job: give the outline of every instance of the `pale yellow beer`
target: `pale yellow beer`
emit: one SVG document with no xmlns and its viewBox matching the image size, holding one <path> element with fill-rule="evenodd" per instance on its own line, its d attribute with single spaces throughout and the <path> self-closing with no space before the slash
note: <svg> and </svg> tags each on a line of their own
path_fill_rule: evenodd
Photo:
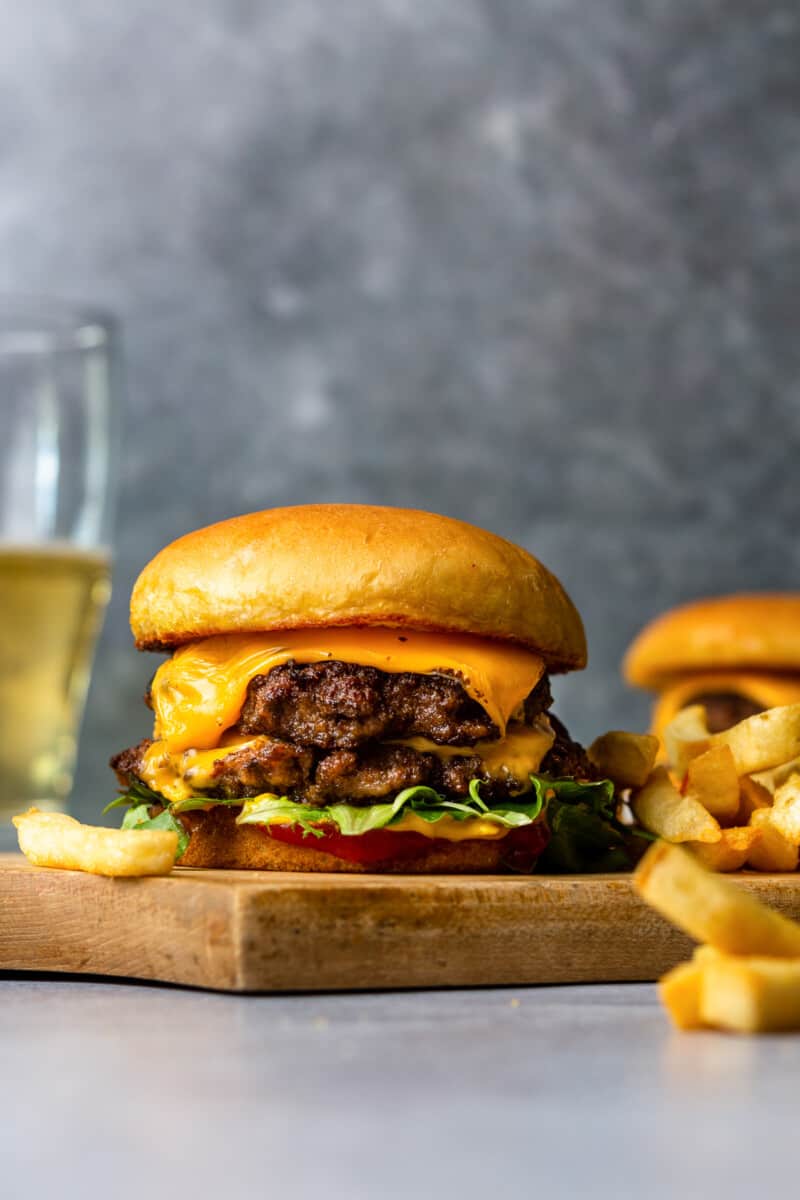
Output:
<svg viewBox="0 0 800 1200">
<path fill-rule="evenodd" d="M 42 809 L 64 809 L 69 795 L 76 756 L 77 737 L 88 685 L 95 641 L 110 593 L 110 564 L 107 554 L 57 542 L 40 546 L 20 547 L 0 544 L 0 824 L 32 804 Z"/>
</svg>

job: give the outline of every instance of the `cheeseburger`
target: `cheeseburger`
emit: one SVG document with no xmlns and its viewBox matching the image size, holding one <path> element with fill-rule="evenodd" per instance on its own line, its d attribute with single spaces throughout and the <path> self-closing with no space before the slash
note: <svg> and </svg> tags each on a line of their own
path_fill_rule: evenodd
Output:
<svg viewBox="0 0 800 1200">
<path fill-rule="evenodd" d="M 112 804 L 127 805 L 124 827 L 165 827 L 177 830 L 181 865 L 315 871 L 474 872 L 533 869 L 538 861 L 555 870 L 627 867 L 624 832 L 614 818 L 613 785 L 597 778 L 583 750 L 550 712 L 549 674 L 583 668 L 587 652 L 581 619 L 558 580 L 526 550 L 468 524 L 426 512 L 356 505 L 309 505 L 239 516 L 190 534 L 165 547 L 143 570 L 133 590 L 130 621 L 139 650 L 168 652 L 145 696 L 155 715 L 153 736 L 111 759 L 124 793 Z"/>
<path fill-rule="evenodd" d="M 669 611 L 644 628 L 629 648 L 623 665 L 625 679 L 633 685 L 657 692 L 652 718 L 652 732 L 659 736 L 679 710 L 691 704 L 702 704 L 706 708 L 708 728 L 717 733 L 762 710 L 800 701 L 800 594 L 758 594 L 732 595 L 700 600 Z"/>
</svg>

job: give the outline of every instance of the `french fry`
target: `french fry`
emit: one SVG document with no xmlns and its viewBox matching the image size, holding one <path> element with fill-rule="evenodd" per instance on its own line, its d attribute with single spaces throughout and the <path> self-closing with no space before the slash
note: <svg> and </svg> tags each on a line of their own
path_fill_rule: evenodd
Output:
<svg viewBox="0 0 800 1200">
<path fill-rule="evenodd" d="M 697 800 L 688 795 L 682 796 L 674 786 L 666 769 L 662 767 L 654 770 L 645 786 L 636 793 L 632 800 L 633 811 L 644 828 L 670 842 L 690 842 L 712 843 L 720 840 L 721 832 L 719 824 Z"/>
<path fill-rule="evenodd" d="M 775 957 L 800 957 L 800 925 L 763 905 L 721 876 L 710 872 L 688 851 L 662 841 L 651 846 L 634 872 L 633 883 L 642 898 L 669 920 L 694 938 L 730 954 L 757 954 Z"/>
<path fill-rule="evenodd" d="M 29 860 L 38 866 L 77 870 L 105 876 L 138 876 L 167 874 L 174 866 L 178 843 L 178 834 L 168 830 L 126 830 L 87 826 L 64 814 L 43 812 L 31 808 L 28 812 L 14 817 L 20 848 Z"/>
<path fill-rule="evenodd" d="M 705 708 L 701 705 L 691 705 L 679 711 L 663 732 L 662 736 L 668 761 L 681 779 L 685 775 L 689 762 L 705 752 L 710 748 L 712 736 L 707 728 Z"/>
<path fill-rule="evenodd" d="M 739 779 L 740 797 L 739 809 L 737 816 L 737 824 L 743 825 L 748 823 L 755 812 L 772 806 L 772 795 L 765 787 L 750 776 L 743 776 Z"/>
<path fill-rule="evenodd" d="M 800 845 L 800 775 L 793 775 L 775 792 L 773 806 L 770 812 L 772 825 L 790 842 L 796 846 Z"/>
<path fill-rule="evenodd" d="M 700 1013 L 702 974 L 702 965 L 696 961 L 679 964 L 659 980 L 658 991 L 661 1000 L 676 1027 L 683 1030 L 702 1028 L 702 1021 Z"/>
<path fill-rule="evenodd" d="M 711 945 L 706 944 L 702 944 L 695 947 L 693 953 L 691 961 L 701 965 L 705 962 L 720 956 L 723 953 Z"/>
<path fill-rule="evenodd" d="M 663 976 L 658 985 L 659 996 L 675 1027 L 684 1030 L 714 1028 L 743 1033 L 767 1032 L 800 1028 L 800 960 L 782 959 L 759 956 L 738 957 L 725 954 L 708 945 L 696 948 L 691 962 L 681 964 Z"/>
<path fill-rule="evenodd" d="M 737 958 L 724 955 L 717 955 L 703 960 L 699 968 L 701 979 L 699 990 L 699 1018 L 701 1023 L 730 1031 L 748 1033 L 800 1029 L 800 961 L 762 957 Z"/>
<path fill-rule="evenodd" d="M 766 807 L 755 810 L 750 817 L 751 826 L 757 830 L 758 836 L 749 850 L 747 861 L 750 866 L 757 870 L 767 872 L 792 872 L 797 869 L 800 858 L 798 847 L 784 837 L 773 824 L 771 808 Z"/>
<path fill-rule="evenodd" d="M 800 756 L 765 771 L 753 773 L 752 780 L 763 788 L 770 798 L 793 774 L 800 773 Z"/>
<path fill-rule="evenodd" d="M 705 867 L 717 872 L 729 872 L 740 870 L 750 858 L 754 847 L 761 835 L 759 829 L 754 826 L 724 828 L 721 832 L 721 840 L 712 844 L 697 842 L 686 843 Z"/>
<path fill-rule="evenodd" d="M 731 749 L 726 744 L 712 747 L 689 762 L 687 769 L 686 795 L 698 800 L 718 821 L 729 824 L 735 821 L 739 810 L 740 796 L 739 780 Z"/>
<path fill-rule="evenodd" d="M 610 779 L 621 788 L 637 788 L 644 785 L 654 765 L 659 746 L 659 739 L 651 735 L 639 735 L 621 731 L 610 731 L 595 739 L 589 747 L 587 753 L 590 760 L 602 776 Z"/>
<path fill-rule="evenodd" d="M 732 751 L 738 775 L 749 775 L 775 767 L 800 755 L 800 704 L 793 704 L 769 709 L 749 717 L 727 730 L 711 735 L 710 741 L 713 746 L 728 745 Z"/>
</svg>

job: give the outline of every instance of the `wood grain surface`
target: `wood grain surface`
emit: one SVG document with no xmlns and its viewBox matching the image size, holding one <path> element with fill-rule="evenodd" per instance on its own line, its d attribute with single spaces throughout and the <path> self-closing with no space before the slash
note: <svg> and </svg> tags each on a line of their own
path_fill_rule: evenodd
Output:
<svg viewBox="0 0 800 1200">
<path fill-rule="evenodd" d="M 176 869 L 170 876 L 146 879 L 108 879 L 80 873 L 31 867 L 20 855 L 0 855 L 0 969 L 79 973 L 138 978 L 237 992 L 307 991 L 604 981 L 651 980 L 689 954 L 690 942 L 637 899 L 628 876 L 511 877 L 463 876 L 355 876 Z M 800 877 L 744 874 L 737 877 L 743 887 L 785 913 L 800 918 Z"/>
</svg>

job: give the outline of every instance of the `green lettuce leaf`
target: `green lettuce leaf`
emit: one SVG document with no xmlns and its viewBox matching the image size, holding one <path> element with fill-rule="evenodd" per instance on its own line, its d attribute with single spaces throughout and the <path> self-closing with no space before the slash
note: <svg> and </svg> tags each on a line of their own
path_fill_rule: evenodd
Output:
<svg viewBox="0 0 800 1200">
<path fill-rule="evenodd" d="M 124 806 L 130 807 L 143 804 L 164 806 L 168 803 L 161 795 L 148 788 L 145 784 L 138 780 L 134 780 L 129 786 L 125 792 L 118 796 L 103 808 L 102 816 L 115 809 Z"/>
<path fill-rule="evenodd" d="M 630 870 L 633 861 L 629 848 L 634 831 L 623 826 L 616 820 L 614 787 L 610 781 L 590 782 L 530 775 L 531 790 L 491 807 L 481 796 L 482 780 L 472 779 L 467 796 L 452 799 L 425 785 L 404 789 L 392 800 L 362 807 L 343 803 L 322 807 L 313 807 L 295 802 L 290 797 L 266 794 L 247 800 L 194 796 L 173 804 L 138 782 L 103 811 L 123 805 L 130 806 L 123 822 L 123 828 L 170 828 L 179 835 L 179 857 L 184 853 L 190 837 L 175 814 L 220 804 L 243 808 L 236 821 L 241 824 L 263 824 L 282 816 L 310 837 L 324 837 L 323 825 L 332 826 L 344 836 L 356 836 L 388 827 L 408 811 L 432 825 L 446 817 L 461 821 L 480 817 L 508 830 L 533 824 L 544 812 L 550 832 L 550 842 L 539 859 L 539 871 L 565 873 Z M 165 810 L 151 819 L 149 809 L 159 805 Z"/>
<path fill-rule="evenodd" d="M 539 869 L 544 872 L 559 873 L 609 872 L 630 870 L 632 861 L 627 849 L 629 831 L 616 820 L 614 785 L 607 780 L 592 783 L 573 780 L 551 780 L 544 777 L 531 777 L 535 788 L 544 790 L 544 799 L 551 838 L 539 861 Z"/>
<path fill-rule="evenodd" d="M 197 795 L 172 803 L 171 807 L 174 812 L 184 812 L 207 808 L 213 805 L 230 806 L 239 806 L 243 803 L 241 798 L 211 798 L 207 796 Z M 162 798 L 159 802 L 163 804 L 169 803 Z"/>
<path fill-rule="evenodd" d="M 470 789 L 469 800 L 451 801 L 430 787 L 420 786 L 404 789 L 390 802 L 364 806 L 356 806 L 341 803 L 314 809 L 285 797 L 263 795 L 244 801 L 242 812 L 236 821 L 241 824 L 264 824 L 278 816 L 288 818 L 308 834 L 321 836 L 321 831 L 314 826 L 319 823 L 331 824 L 344 836 L 355 836 L 386 827 L 401 816 L 404 811 L 411 811 L 427 822 L 434 823 L 446 817 L 458 820 L 465 820 L 478 817 L 509 829 L 531 824 L 540 814 L 545 800 L 540 792 L 526 793 L 527 800 L 519 799 L 500 803 L 497 808 L 489 808 L 477 793 L 481 781 L 473 780 Z"/>
<path fill-rule="evenodd" d="M 168 807 L 164 809 L 154 817 L 149 816 L 150 803 L 145 803 L 129 808 L 122 822 L 122 829 L 146 829 L 169 830 L 175 832 L 178 836 L 178 843 L 176 861 L 180 859 L 185 852 L 190 840 L 190 836 L 188 832 Z"/>
<path fill-rule="evenodd" d="M 122 807 L 152 806 L 169 807 L 175 813 L 207 808 L 212 805 L 224 805 L 239 806 L 242 802 L 240 798 L 217 798 L 200 795 L 190 796 L 183 800 L 170 803 L 165 797 L 149 788 L 140 781 L 135 780 L 126 791 L 107 804 L 102 811 L 103 815 L 115 809 Z"/>
</svg>

